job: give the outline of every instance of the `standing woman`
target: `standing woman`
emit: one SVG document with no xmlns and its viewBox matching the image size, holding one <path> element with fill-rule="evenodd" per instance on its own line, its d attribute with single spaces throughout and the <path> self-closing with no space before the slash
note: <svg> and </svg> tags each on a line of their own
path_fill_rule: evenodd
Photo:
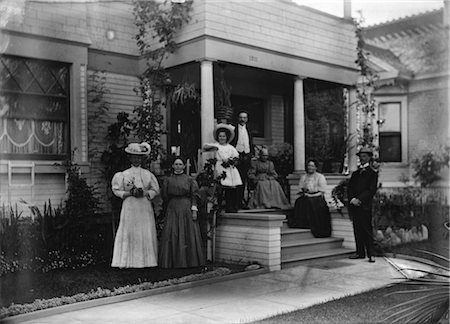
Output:
<svg viewBox="0 0 450 324">
<path fill-rule="evenodd" d="M 239 156 L 239 154 L 235 148 L 229 144 L 234 137 L 234 126 L 220 123 L 216 126 L 214 136 L 217 143 L 205 144 L 203 148 L 206 151 L 216 150 L 216 157 L 217 161 L 215 167 L 216 176 L 220 176 L 225 172 L 225 178 L 221 179 L 220 183 L 225 193 L 226 212 L 237 212 L 240 204 L 240 199 L 238 189 L 238 187 L 243 185 L 239 172 L 236 166 Z"/>
<path fill-rule="evenodd" d="M 173 174 L 166 179 L 163 184 L 161 193 L 164 200 L 167 204 L 165 221 L 161 239 L 159 255 L 159 265 L 163 268 L 175 268 L 198 267 L 205 265 L 205 261 L 204 254 L 202 250 L 202 242 L 200 229 L 197 221 L 198 213 L 197 205 L 198 187 L 196 181 L 184 173 L 185 165 L 181 159 L 177 158 L 172 164 Z"/>
<path fill-rule="evenodd" d="M 300 190 L 300 197 L 295 201 L 294 214 L 288 218 L 288 226 L 298 228 L 310 228 L 314 237 L 327 237 L 331 236 L 331 218 L 327 203 L 324 198 L 327 183 L 325 177 L 316 171 L 318 164 L 317 160 L 309 159 L 307 162 L 307 173 L 300 178 L 299 186 Z"/>
<path fill-rule="evenodd" d="M 125 149 L 131 163 L 131 168 L 115 174 L 112 180 L 112 190 L 115 195 L 123 200 L 120 216 L 120 222 L 115 238 L 112 262 L 112 267 L 127 268 L 136 268 L 153 267 L 157 266 L 157 239 L 154 214 L 151 202 L 152 199 L 159 194 L 159 186 L 156 177 L 148 170 L 141 168 L 142 160 L 149 154 L 151 149 L 149 144 L 145 143 L 131 143 Z"/>
</svg>

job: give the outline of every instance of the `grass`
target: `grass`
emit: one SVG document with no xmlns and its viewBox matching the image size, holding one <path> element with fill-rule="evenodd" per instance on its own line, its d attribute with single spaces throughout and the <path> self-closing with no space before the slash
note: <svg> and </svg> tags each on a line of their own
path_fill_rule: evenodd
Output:
<svg viewBox="0 0 450 324">
<path fill-rule="evenodd" d="M 198 268 L 172 269 L 148 268 L 140 269 L 125 269 L 111 268 L 108 263 L 84 268 L 72 270 L 56 270 L 45 273 L 39 273 L 26 271 L 10 274 L 0 277 L 0 307 L 9 307 L 11 303 L 18 304 L 30 303 L 37 299 L 47 299 L 55 297 L 68 296 L 74 295 L 78 293 L 85 293 L 98 288 L 98 287 L 111 289 L 144 282 L 156 282 L 168 279 L 179 278 L 191 274 L 201 273 L 202 269 Z M 225 266 L 233 272 L 243 271 L 244 266 L 218 264 L 214 264 L 214 267 Z M 212 264 L 207 267 L 213 269 Z"/>
<path fill-rule="evenodd" d="M 418 293 L 406 294 L 397 294 L 386 297 L 386 295 L 393 292 L 409 290 L 418 288 L 398 284 L 393 286 L 367 292 L 357 295 L 343 298 L 289 313 L 254 322 L 260 324 L 273 324 L 294 323 L 298 324 L 325 323 L 390 323 L 382 320 L 392 313 L 386 311 L 392 306 L 408 300 L 419 295 Z"/>
<path fill-rule="evenodd" d="M 413 299 L 424 295 L 420 293 L 416 293 L 385 295 L 395 292 L 405 291 L 419 289 L 418 286 L 412 286 L 397 284 L 391 286 L 340 299 L 292 312 L 276 316 L 259 321 L 253 322 L 259 324 L 279 324 L 290 323 L 294 324 L 333 323 L 391 323 L 393 320 L 383 321 L 386 317 L 395 312 L 394 310 L 388 310 L 393 306 Z M 417 250 L 434 251 L 437 243 L 429 240 L 422 242 L 414 242 L 384 249 L 378 251 L 379 256 L 387 253 L 408 255 L 416 257 L 427 258 L 436 261 L 432 256 L 422 253 Z M 438 239 L 438 244 L 448 246 L 448 237 L 443 237 Z"/>
</svg>

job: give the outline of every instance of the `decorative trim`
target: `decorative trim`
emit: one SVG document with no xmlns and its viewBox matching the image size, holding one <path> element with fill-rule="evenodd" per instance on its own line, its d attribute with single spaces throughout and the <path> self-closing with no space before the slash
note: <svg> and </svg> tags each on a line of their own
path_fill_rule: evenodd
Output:
<svg viewBox="0 0 450 324">
<path fill-rule="evenodd" d="M 86 162 L 87 160 L 88 143 L 87 124 L 87 109 L 86 96 L 87 90 L 86 86 L 87 80 L 86 65 L 81 63 L 80 68 L 80 113 L 81 147 L 81 161 Z M 75 106 L 70 108 L 75 109 Z"/>
</svg>

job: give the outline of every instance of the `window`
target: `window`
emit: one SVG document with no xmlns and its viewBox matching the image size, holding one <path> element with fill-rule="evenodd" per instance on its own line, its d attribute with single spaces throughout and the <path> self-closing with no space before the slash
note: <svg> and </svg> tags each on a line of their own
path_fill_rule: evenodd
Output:
<svg viewBox="0 0 450 324">
<path fill-rule="evenodd" d="M 252 135 L 255 137 L 265 137 L 265 109 L 264 100 L 260 98 L 251 97 L 236 95 L 231 95 L 231 102 L 234 108 L 234 118 L 233 123 L 237 125 L 238 119 L 238 115 L 240 111 L 244 111 L 248 112 L 249 119 L 248 122 L 248 126 L 252 131 Z"/>
<path fill-rule="evenodd" d="M 380 148 L 379 153 L 380 161 L 385 162 L 402 162 L 402 102 L 384 102 L 379 104 L 378 118 L 379 130 L 379 146 Z"/>
<path fill-rule="evenodd" d="M 58 159 L 65 158 L 69 151 L 69 64 L 4 55 L 0 59 L 0 157 L 8 159 Z"/>
</svg>

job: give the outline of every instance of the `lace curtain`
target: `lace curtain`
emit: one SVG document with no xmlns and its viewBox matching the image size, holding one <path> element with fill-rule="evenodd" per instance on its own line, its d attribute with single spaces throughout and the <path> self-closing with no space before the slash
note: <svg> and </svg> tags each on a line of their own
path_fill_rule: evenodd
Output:
<svg viewBox="0 0 450 324">
<path fill-rule="evenodd" d="M 61 63 L 39 60 L 27 59 L 5 55 L 0 58 L 0 153 L 7 153 L 17 157 L 26 154 L 30 154 L 42 156 L 67 154 L 68 130 L 69 95 L 69 65 Z"/>
</svg>

